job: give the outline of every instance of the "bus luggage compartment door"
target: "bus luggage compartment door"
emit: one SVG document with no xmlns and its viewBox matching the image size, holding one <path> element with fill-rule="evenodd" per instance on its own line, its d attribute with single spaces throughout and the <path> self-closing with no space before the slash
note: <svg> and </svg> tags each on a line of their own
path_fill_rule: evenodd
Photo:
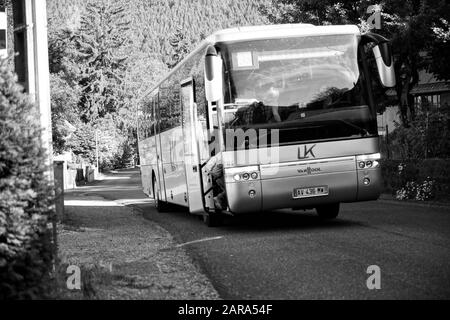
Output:
<svg viewBox="0 0 450 320">
<path fill-rule="evenodd" d="M 340 158 L 309 161 L 304 161 L 266 165 L 261 166 L 262 210 L 270 210 L 284 208 L 291 208 L 312 207 L 323 204 L 342 202 L 351 202 L 356 201 L 357 195 L 357 174 L 354 156 Z"/>
</svg>

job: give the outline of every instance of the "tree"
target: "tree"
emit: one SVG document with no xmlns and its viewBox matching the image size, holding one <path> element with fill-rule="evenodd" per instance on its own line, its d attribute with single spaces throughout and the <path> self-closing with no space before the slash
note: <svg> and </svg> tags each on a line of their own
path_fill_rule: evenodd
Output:
<svg viewBox="0 0 450 320">
<path fill-rule="evenodd" d="M 50 74 L 51 94 L 52 124 L 53 150 L 56 154 L 60 154 L 67 150 L 67 142 L 74 130 L 74 126 L 80 125 L 80 120 L 78 116 L 78 106 L 80 91 L 79 85 L 70 85 L 65 78 L 64 73 L 60 72 L 55 74 Z"/>
<path fill-rule="evenodd" d="M 80 29 L 75 33 L 74 40 L 77 51 L 75 58 L 80 67 L 81 71 L 79 83 L 81 87 L 80 109 L 82 113 L 82 121 L 87 122 L 93 122 L 109 113 L 113 113 L 121 107 L 120 90 L 126 68 L 127 57 L 125 48 L 129 40 L 128 36 L 129 26 L 123 4 L 105 0 L 87 4 L 86 13 L 82 16 Z"/>
<path fill-rule="evenodd" d="M 105 0 L 88 2 L 79 21 L 79 28 L 64 26 L 60 29 L 53 29 L 49 37 L 49 51 L 52 91 L 52 114 L 55 151 L 59 153 L 70 148 L 76 155 L 95 162 L 95 146 L 94 135 L 95 131 L 110 134 L 117 140 L 116 130 L 111 131 L 111 128 L 102 128 L 105 123 L 110 124 L 114 117 L 109 117 L 107 122 L 103 121 L 104 118 L 114 114 L 126 107 L 124 84 L 127 67 L 127 52 L 131 45 L 128 30 L 129 22 L 127 16 L 126 5 L 125 1 L 117 2 Z M 112 150 L 108 148 L 102 155 L 104 159 L 112 158 L 113 154 L 109 155 L 103 154 Z M 76 126 L 75 130 L 69 129 L 72 125 Z M 81 8 L 74 11 L 80 12 Z"/>
<path fill-rule="evenodd" d="M 394 156 L 403 159 L 416 159 L 439 158 L 445 159 L 450 157 L 450 135 L 449 128 L 450 115 L 447 110 L 438 110 L 431 108 L 429 111 L 425 105 L 418 112 L 416 118 L 412 121 L 412 125 L 408 127 L 400 126 L 390 135 L 389 139 L 391 142 L 391 149 L 394 150 Z"/>
<path fill-rule="evenodd" d="M 75 155 L 85 160 L 87 160 L 91 163 L 95 163 L 96 158 L 95 157 L 96 144 L 95 137 L 95 129 L 89 124 L 79 123 L 75 131 L 71 136 L 66 143 L 66 147 L 72 151 Z"/>
<path fill-rule="evenodd" d="M 132 149 L 135 155 L 138 155 L 137 136 L 137 131 L 138 125 L 137 120 L 137 107 L 142 104 L 142 100 L 149 91 L 152 85 L 155 84 L 160 77 L 168 72 L 167 66 L 155 55 L 149 55 L 139 50 L 135 50 L 128 60 L 128 66 L 124 76 L 122 92 L 124 92 L 122 107 L 118 110 L 115 119 L 117 128 L 121 131 L 123 136 L 127 137 L 127 148 Z"/>
<path fill-rule="evenodd" d="M 53 192 L 50 187 L 46 175 L 47 169 L 45 163 L 46 154 L 41 142 L 41 130 L 38 111 L 34 105 L 30 103 L 30 98 L 23 93 L 23 88 L 17 84 L 17 76 L 12 73 L 6 60 L 0 59 L 0 237 L 0 299 L 28 299 L 45 298 L 48 293 L 53 256 L 52 251 L 51 235 L 47 226 L 53 211 Z"/>
<path fill-rule="evenodd" d="M 79 66 L 74 59 L 76 55 L 76 50 L 74 40 L 74 31 L 65 27 L 49 33 L 49 57 L 51 98 L 52 122 L 53 150 L 57 155 L 67 150 L 66 142 L 72 132 L 71 125 L 77 125 L 80 121 L 79 98 L 81 94 L 81 89 L 79 85 L 81 71 Z"/>
<path fill-rule="evenodd" d="M 175 33 L 170 37 L 170 41 L 171 49 L 167 56 L 169 57 L 166 63 L 169 69 L 172 69 L 187 56 L 191 48 L 192 44 L 189 43 L 183 30 L 180 26 L 178 26 Z"/>
<path fill-rule="evenodd" d="M 90 138 L 83 138 L 82 131 L 88 137 L 92 137 L 90 132 L 95 132 L 94 127 L 116 136 L 111 130 L 104 130 L 102 119 L 110 116 L 121 136 L 127 139 L 120 147 L 127 154 L 131 148 L 137 154 L 136 109 L 145 95 L 167 72 L 186 56 L 191 49 L 208 35 L 219 29 L 240 25 L 264 24 L 268 21 L 258 12 L 257 7 L 261 0 L 196 0 L 189 1 L 179 0 L 164 1 L 159 0 L 48 0 L 50 68 L 52 73 L 52 106 L 54 113 L 55 151 L 72 148 L 79 154 L 85 156 L 92 152 Z M 78 129 L 69 138 L 66 131 L 65 120 L 71 123 Z M 81 151 L 76 148 L 75 139 L 85 146 Z M 65 90 L 68 94 L 66 107 L 64 99 Z M 106 156 L 106 152 L 101 156 L 110 159 L 112 155 Z M 72 114 L 76 119 L 69 119 Z M 76 99 L 77 105 L 72 107 Z"/>
<path fill-rule="evenodd" d="M 443 18 L 439 19 L 440 23 L 436 23 L 433 27 L 433 32 L 435 36 L 435 41 L 432 47 L 432 54 L 431 52 L 432 59 L 431 63 L 430 70 L 440 80 L 450 80 L 450 25 L 448 19 L 450 15 L 448 11 L 444 14 L 447 18 L 447 20 Z"/>
</svg>

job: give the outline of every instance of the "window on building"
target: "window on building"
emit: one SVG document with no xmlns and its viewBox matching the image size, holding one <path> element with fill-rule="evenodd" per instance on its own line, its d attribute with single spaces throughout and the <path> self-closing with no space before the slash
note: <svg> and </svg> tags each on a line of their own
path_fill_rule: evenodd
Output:
<svg viewBox="0 0 450 320">
<path fill-rule="evenodd" d="M 13 8 L 14 30 L 14 50 L 17 55 L 15 57 L 15 70 L 18 76 L 18 80 L 25 88 L 27 84 L 27 48 L 26 43 L 27 39 L 26 35 L 25 2 L 24 0 L 17 0 L 13 2 Z"/>
<path fill-rule="evenodd" d="M 0 29 L 0 50 L 5 50 L 6 48 L 6 30 L 4 29 Z"/>
<path fill-rule="evenodd" d="M 415 96 L 415 105 L 416 109 L 421 110 L 439 109 L 441 104 L 441 96 L 438 94 L 435 94 L 431 95 L 425 95 Z"/>
</svg>

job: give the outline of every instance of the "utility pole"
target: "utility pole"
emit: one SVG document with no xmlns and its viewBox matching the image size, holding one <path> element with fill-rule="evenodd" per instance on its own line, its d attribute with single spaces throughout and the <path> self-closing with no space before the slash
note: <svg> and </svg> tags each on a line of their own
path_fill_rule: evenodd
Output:
<svg viewBox="0 0 450 320">
<path fill-rule="evenodd" d="M 389 137 L 389 128 L 387 124 L 386 126 L 385 133 L 385 137 L 387 153 L 387 158 L 390 159 L 390 154 Z"/>
<path fill-rule="evenodd" d="M 96 151 L 96 163 L 97 171 L 99 174 L 99 156 L 98 139 L 98 130 L 96 127 L 95 131 L 95 135 Z"/>
</svg>

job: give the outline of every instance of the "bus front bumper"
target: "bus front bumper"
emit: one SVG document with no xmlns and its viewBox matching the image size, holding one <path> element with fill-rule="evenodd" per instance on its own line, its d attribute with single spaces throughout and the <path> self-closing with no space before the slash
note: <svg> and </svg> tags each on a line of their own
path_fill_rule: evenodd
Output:
<svg viewBox="0 0 450 320">
<path fill-rule="evenodd" d="M 303 171 L 303 166 L 293 164 L 286 167 L 280 167 L 269 175 L 263 166 L 259 167 L 258 179 L 242 179 L 238 181 L 231 180 L 229 174 L 226 180 L 226 187 L 229 210 L 234 214 L 256 212 L 287 208 L 313 208 L 319 205 L 333 203 L 377 200 L 380 194 L 382 184 L 381 171 L 379 167 L 358 169 L 356 158 L 352 157 L 339 163 L 323 163 L 319 164 L 321 170 L 314 171 L 317 166 L 311 166 Z M 327 194 L 313 195 L 303 195 L 299 197 L 295 189 L 324 188 Z M 256 172 L 254 165 L 248 173 Z M 232 172 L 232 176 L 236 176 L 236 172 Z"/>
</svg>

